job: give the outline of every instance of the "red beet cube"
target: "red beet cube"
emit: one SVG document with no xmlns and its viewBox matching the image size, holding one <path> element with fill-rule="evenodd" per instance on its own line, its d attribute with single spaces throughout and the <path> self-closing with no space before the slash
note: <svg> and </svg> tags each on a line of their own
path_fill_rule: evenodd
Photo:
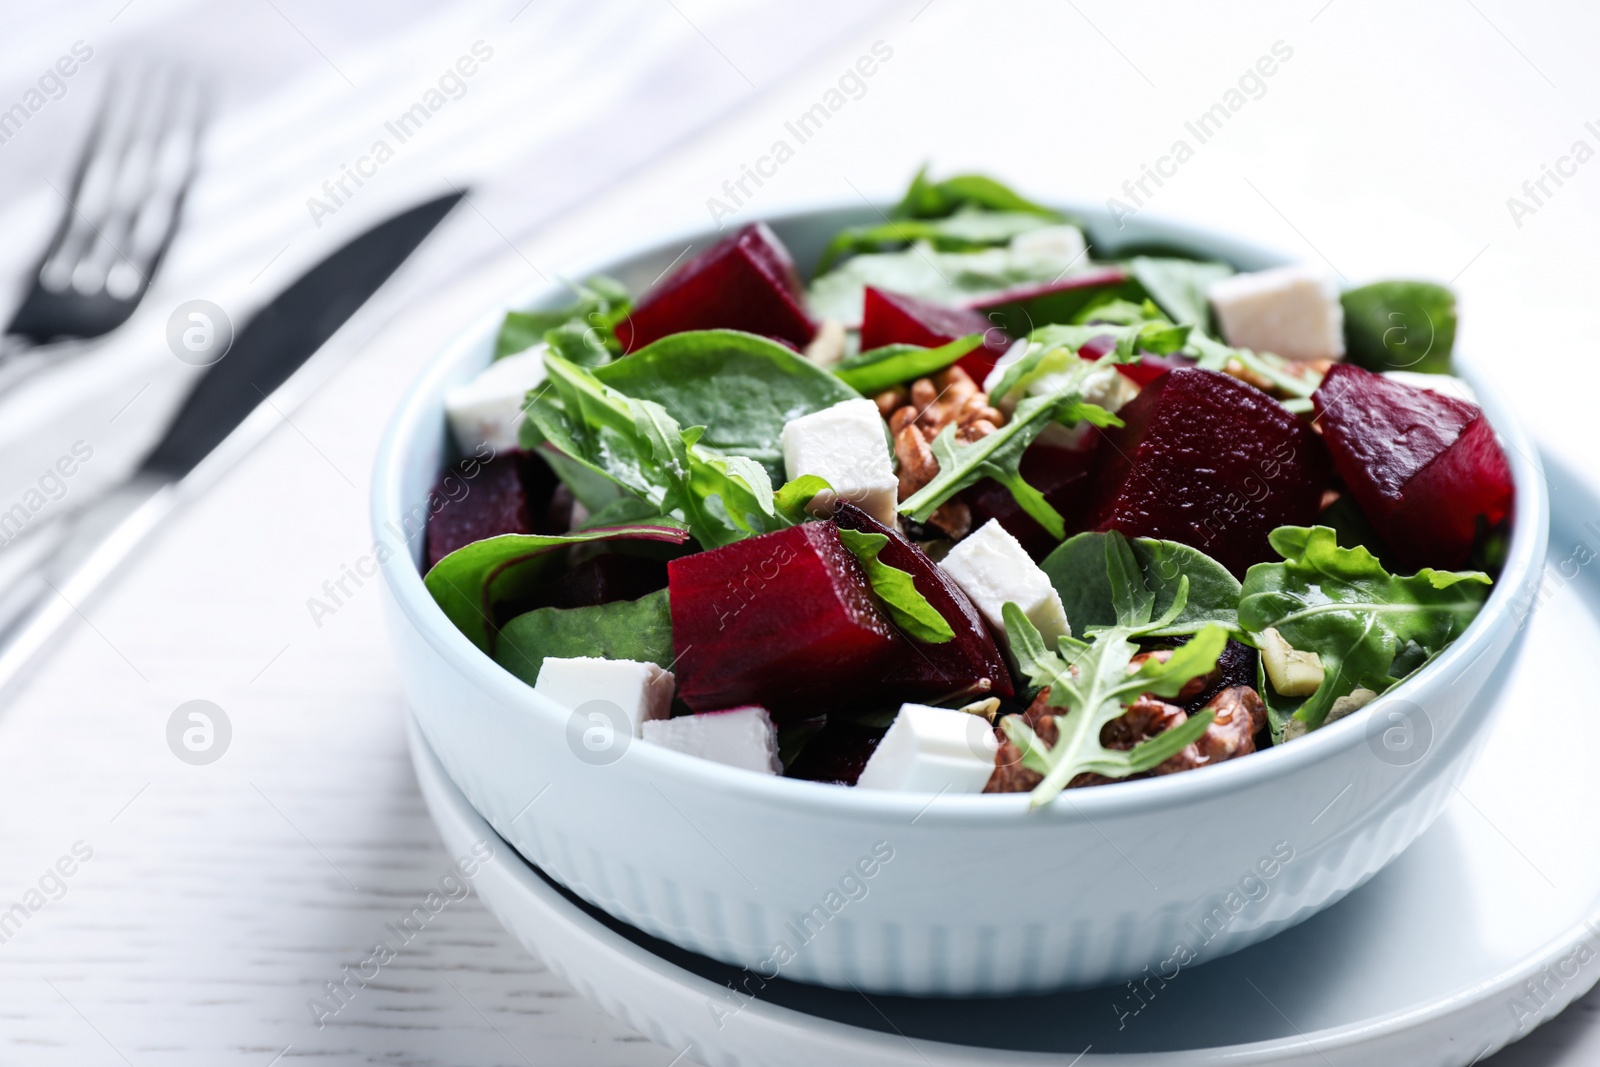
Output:
<svg viewBox="0 0 1600 1067">
<path fill-rule="evenodd" d="M 976 700 L 988 696 L 1010 697 L 1014 690 L 1008 668 L 980 614 L 963 591 L 914 544 L 855 506 L 846 503 L 836 509 L 833 522 L 842 527 L 889 537 L 878 557 L 882 563 L 909 573 L 918 592 L 940 613 L 956 634 L 951 641 L 931 645 L 906 638 L 900 642 L 893 665 L 886 667 L 874 689 L 892 697 L 942 698 L 967 690 Z"/>
<path fill-rule="evenodd" d="M 809 740 L 785 773 L 787 777 L 850 786 L 854 786 L 866 764 L 886 733 L 888 728 L 865 725 L 847 718 L 830 715 L 820 730 Z"/>
<path fill-rule="evenodd" d="M 1094 461 L 1096 472 L 1087 493 L 1086 528 L 1178 541 L 1204 551 L 1239 576 L 1252 564 L 1278 558 L 1268 543 L 1268 534 L 1279 525 L 1308 525 L 1315 521 L 1329 474 L 1322 443 L 1310 427 L 1260 390 L 1222 373 L 1188 367 L 1171 371 L 1151 384 L 1118 413 L 1125 426 L 1104 431 Z"/>
<path fill-rule="evenodd" d="M 832 706 L 869 676 L 878 676 L 895 653 L 898 637 L 876 604 L 859 563 L 844 546 L 833 523 L 811 522 L 670 561 L 668 572 L 678 694 L 695 711 L 760 703 L 777 714 L 799 710 L 814 714 L 818 705 Z"/>
<path fill-rule="evenodd" d="M 1509 465 L 1482 410 L 1472 404 L 1392 380 L 1351 365 L 1342 364 L 1332 367 L 1313 397 L 1325 442 L 1337 471 L 1368 520 L 1401 561 L 1412 566 L 1460 567 L 1468 560 L 1480 521 L 1492 526 L 1507 518 L 1513 500 Z"/>
<path fill-rule="evenodd" d="M 616 335 L 624 350 L 630 352 L 668 335 L 690 330 L 726 328 L 770 336 L 802 348 L 813 339 L 817 328 L 803 306 L 803 288 L 789 253 L 765 224 L 757 223 L 744 228 L 695 257 L 646 294 L 628 318 L 616 327 Z"/>
<path fill-rule="evenodd" d="M 1013 337 L 1025 336 L 1038 326 L 1068 322 L 1093 300 L 1103 297 L 1142 301 L 1146 295 L 1143 287 L 1122 268 L 1113 267 L 1082 272 L 1050 282 L 1022 286 L 971 301 L 969 308 L 1004 326 Z"/>
<path fill-rule="evenodd" d="M 1000 357 L 1011 346 L 1011 339 L 1003 329 L 991 323 L 984 315 L 969 309 L 943 305 L 906 295 L 889 292 L 868 286 L 865 290 L 860 348 L 865 351 L 896 343 L 936 347 L 970 334 L 983 334 L 983 345 L 962 357 L 957 364 L 981 385 Z"/>
<path fill-rule="evenodd" d="M 449 553 L 474 541 L 509 533 L 523 534 L 548 532 L 546 516 L 557 482 L 547 463 L 532 453 L 513 452 L 497 456 L 485 462 L 470 457 L 450 467 L 430 494 L 430 507 L 434 512 L 427 526 L 424 557 L 428 569 Z"/>
<path fill-rule="evenodd" d="M 1019 472 L 1027 483 L 1037 489 L 1056 510 L 1069 519 L 1082 511 L 1082 497 L 1089 483 L 1098 431 L 1092 430 L 1083 449 L 1067 449 L 1036 443 L 1027 448 L 1019 465 Z M 1011 491 L 992 479 L 984 479 L 967 491 L 963 498 L 973 512 L 975 529 L 992 518 L 1014 536 L 1028 553 L 1040 560 L 1060 543 L 1020 507 Z"/>
</svg>

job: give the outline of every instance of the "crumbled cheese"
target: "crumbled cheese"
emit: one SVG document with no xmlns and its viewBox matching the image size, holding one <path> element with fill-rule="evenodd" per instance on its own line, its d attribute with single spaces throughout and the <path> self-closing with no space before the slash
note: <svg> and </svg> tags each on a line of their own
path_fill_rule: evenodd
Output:
<svg viewBox="0 0 1600 1067">
<path fill-rule="evenodd" d="M 1317 653 L 1293 649 L 1275 628 L 1267 628 L 1261 633 L 1260 651 L 1265 672 L 1275 691 L 1286 697 L 1310 696 L 1319 688 L 1324 678 L 1324 669 Z"/>
<path fill-rule="evenodd" d="M 653 663 L 588 657 L 568 658 L 551 657 L 542 662 L 534 690 L 569 710 L 576 710 L 588 702 L 603 701 L 617 708 L 629 724 L 633 737 L 642 736 L 642 724 L 648 720 L 663 719 L 668 716 L 675 689 L 675 675 Z"/>
<path fill-rule="evenodd" d="M 891 460 L 885 423 L 873 401 L 860 398 L 847 400 L 788 422 L 780 434 L 787 476 L 791 480 L 804 475 L 816 475 L 827 481 L 834 491 L 832 498 L 815 500 L 813 506 L 829 512 L 834 498 L 852 503 L 891 528 L 897 520 L 898 483 Z"/>
<path fill-rule="evenodd" d="M 1028 231 L 1013 237 L 1010 243 L 1010 250 L 1019 258 L 1044 258 L 1056 262 L 1071 264 L 1082 259 L 1086 255 L 1087 249 L 1085 238 L 1081 230 L 1072 225 L 1052 225 Z"/>
<path fill-rule="evenodd" d="M 465 452 L 474 452 L 486 441 L 497 453 L 517 449 L 519 431 L 525 416 L 524 406 L 528 392 L 542 384 L 546 377 L 544 358 L 547 346 L 541 343 L 523 352 L 496 360 L 469 382 L 446 392 L 444 403 L 446 414 L 459 447 Z"/>
<path fill-rule="evenodd" d="M 1031 395 L 1049 395 L 1075 388 L 1079 390 L 1084 401 L 1101 407 L 1114 414 L 1138 395 L 1140 387 L 1108 361 L 1104 366 L 1098 367 L 1075 384 L 1070 372 L 1043 375 L 1030 384 L 1027 391 Z M 1071 428 L 1052 421 L 1038 437 L 1040 443 L 1050 446 L 1076 450 L 1082 447 L 1095 427 L 1084 421 Z"/>
<path fill-rule="evenodd" d="M 1328 275 L 1306 266 L 1290 266 L 1238 274 L 1218 280 L 1207 291 L 1228 345 L 1273 353 L 1291 360 L 1336 359 L 1343 357 L 1343 314 L 1337 283 Z"/>
<path fill-rule="evenodd" d="M 642 737 L 646 741 L 708 760 L 761 773 L 778 774 L 782 772 L 776 729 L 765 708 L 753 706 L 643 722 Z"/>
<path fill-rule="evenodd" d="M 902 705 L 895 720 L 858 777 L 857 788 L 930 793 L 980 793 L 992 773 L 999 744 L 992 727 L 982 717 L 951 709 L 908 703 Z"/>
<path fill-rule="evenodd" d="M 1003 606 L 1012 601 L 1033 624 L 1052 648 L 1059 636 L 1069 636 L 1071 632 L 1060 597 L 1047 576 L 1029 556 L 1016 539 L 996 521 L 992 519 L 952 548 L 939 565 L 964 592 L 998 633 L 1004 634 Z"/>
</svg>

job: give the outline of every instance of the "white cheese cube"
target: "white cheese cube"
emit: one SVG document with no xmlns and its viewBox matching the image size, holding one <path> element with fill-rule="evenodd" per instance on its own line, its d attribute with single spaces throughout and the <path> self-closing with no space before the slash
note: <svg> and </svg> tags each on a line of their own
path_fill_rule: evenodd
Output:
<svg viewBox="0 0 1600 1067">
<path fill-rule="evenodd" d="M 1471 386 L 1462 379 L 1449 375 L 1399 370 L 1382 372 L 1382 376 L 1413 387 L 1434 392 L 1478 406 L 1479 402 L 1477 395 Z"/>
<path fill-rule="evenodd" d="M 767 711 L 759 706 L 733 709 L 643 722 L 642 737 L 646 741 L 708 760 L 761 773 L 778 774 L 783 770 L 778 751 L 777 731 Z"/>
<path fill-rule="evenodd" d="M 992 393 L 1011 366 L 1018 362 L 1027 355 L 1030 347 L 1030 340 L 1025 337 L 1017 340 L 1000 356 L 995 365 L 983 381 L 982 387 L 986 393 Z"/>
<path fill-rule="evenodd" d="M 992 773 L 999 744 L 992 726 L 982 717 L 955 710 L 908 703 L 902 705 L 895 720 L 859 775 L 857 788 L 933 793 L 980 793 Z"/>
<path fill-rule="evenodd" d="M 1053 225 L 1028 231 L 1011 238 L 1010 249 L 1018 257 L 1044 259 L 1069 265 L 1082 259 L 1087 251 L 1085 238 L 1081 230 L 1072 225 Z"/>
<path fill-rule="evenodd" d="M 1273 353 L 1291 360 L 1336 359 L 1343 357 L 1343 315 L 1337 283 L 1328 275 L 1307 266 L 1298 265 L 1233 275 L 1213 283 L 1207 291 L 1228 345 Z"/>
<path fill-rule="evenodd" d="M 542 663 L 534 690 L 570 711 L 593 701 L 604 701 L 619 710 L 633 737 L 642 736 L 642 725 L 645 721 L 668 718 L 675 689 L 675 675 L 653 663 L 586 657 L 572 658 L 546 658 Z M 621 728 L 623 724 L 612 721 L 613 728 Z"/>
<path fill-rule="evenodd" d="M 1048 645 L 1053 648 L 1058 637 L 1070 635 L 1071 631 L 1060 597 L 1047 576 L 1031 558 L 1016 539 L 996 521 L 992 519 L 952 548 L 939 564 L 963 591 L 997 632 L 1004 635 L 1003 607 L 1006 602 L 1014 602 L 1039 631 Z"/>
<path fill-rule="evenodd" d="M 862 398 L 841 401 L 831 407 L 794 419 L 785 425 L 780 438 L 789 480 L 805 475 L 816 475 L 828 481 L 837 498 L 853 504 L 889 527 L 895 526 L 898 483 L 891 461 L 885 424 L 873 401 Z M 831 510 L 831 500 L 816 502 L 821 509 Z"/>
<path fill-rule="evenodd" d="M 445 411 L 458 445 L 463 451 L 474 452 L 486 441 L 497 453 L 517 449 L 527 393 L 542 384 L 546 377 L 544 358 L 547 346 L 541 343 L 523 352 L 496 360 L 470 382 L 450 390 L 445 397 Z"/>
</svg>

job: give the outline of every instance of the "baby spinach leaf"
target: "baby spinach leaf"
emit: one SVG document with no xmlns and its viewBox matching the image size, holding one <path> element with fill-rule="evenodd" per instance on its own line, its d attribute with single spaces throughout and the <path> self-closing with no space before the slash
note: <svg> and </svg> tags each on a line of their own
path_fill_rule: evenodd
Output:
<svg viewBox="0 0 1600 1067">
<path fill-rule="evenodd" d="M 837 377 L 862 395 L 870 396 L 900 383 L 933 374 L 953 364 L 983 343 L 983 334 L 972 334 L 933 348 L 906 344 L 888 345 L 847 357 L 831 369 Z"/>
<path fill-rule="evenodd" d="M 989 177 L 977 174 L 957 175 L 939 182 L 930 182 L 926 176 L 927 167 L 918 170 L 901 202 L 890 212 L 893 218 L 918 219 L 943 218 L 965 207 L 997 212 L 1020 212 L 1038 216 L 1051 221 L 1064 221 L 1064 217 L 1053 210 L 1028 200 L 1005 185 Z"/>
<path fill-rule="evenodd" d="M 1449 373 L 1458 319 L 1455 293 L 1447 287 L 1426 282 L 1397 280 L 1378 282 L 1350 290 L 1342 294 L 1346 358 L 1370 371 L 1405 370 L 1433 373 Z"/>
<path fill-rule="evenodd" d="M 674 654 L 668 589 L 663 589 L 638 599 L 570 609 L 541 608 L 516 616 L 503 627 L 494 654 L 498 664 L 531 686 L 536 683 L 544 659 L 552 657 L 559 658 L 590 657 L 651 662 L 668 669 L 673 661 Z"/>
<path fill-rule="evenodd" d="M 787 519 L 790 524 L 797 525 L 807 520 L 809 515 L 807 510 L 813 498 L 820 492 L 831 491 L 832 487 L 826 480 L 816 475 L 802 475 L 781 486 L 774 494 L 774 504 L 778 512 Z"/>
<path fill-rule="evenodd" d="M 678 332 L 594 371 L 597 380 L 627 396 L 661 405 L 682 426 L 705 426 L 704 443 L 730 456 L 743 456 L 763 466 L 772 485 L 784 477 L 780 436 L 785 423 L 860 395 L 845 383 L 781 344 L 757 335 L 728 330 Z"/>
<path fill-rule="evenodd" d="M 860 562 L 874 593 L 885 608 L 894 624 L 909 637 L 923 643 L 938 644 L 952 641 L 955 633 L 946 619 L 916 588 L 911 574 L 882 562 L 877 556 L 890 539 L 885 534 L 865 532 L 840 527 L 838 531 L 842 543 Z"/>
<path fill-rule="evenodd" d="M 873 225 L 848 228 L 839 232 L 825 248 L 815 270 L 816 275 L 824 273 L 838 261 L 849 254 L 886 251 L 903 247 L 915 241 L 926 241 L 939 252 L 965 251 L 1006 244 L 1020 234 L 1053 225 L 1048 218 L 1024 212 L 986 211 L 969 205 L 942 219 L 901 219 Z"/>
<path fill-rule="evenodd" d="M 1068 618 L 1077 632 L 1084 633 L 1117 624 L 1116 600 L 1130 584 L 1153 597 L 1151 610 L 1158 614 L 1167 612 L 1175 601 L 1181 580 L 1187 580 L 1187 602 L 1180 615 L 1151 636 L 1191 634 L 1211 623 L 1237 630 L 1240 583 L 1219 563 L 1197 549 L 1172 541 L 1138 537 L 1126 540 L 1137 571 L 1113 576 L 1108 567 L 1107 542 L 1122 534 L 1087 532 L 1070 537 L 1045 558 L 1040 565 L 1061 597 Z"/>
<path fill-rule="evenodd" d="M 1190 326 L 1207 335 L 1212 334 L 1210 305 L 1207 291 L 1211 284 L 1234 273 L 1232 267 L 1224 263 L 1176 258 L 1137 256 L 1128 261 L 1129 269 L 1151 298 L 1177 324 Z"/>
<path fill-rule="evenodd" d="M 929 483 L 899 505 L 899 512 L 921 522 L 927 520 L 939 506 L 959 492 L 988 476 L 1008 488 L 1020 506 L 1056 538 L 1064 537 L 1064 519 L 1040 492 L 1023 479 L 1018 468 L 1024 451 L 1053 420 L 1071 427 L 1081 421 L 1098 426 L 1120 426 L 1122 421 L 1096 405 L 1085 403 L 1077 394 L 1069 394 L 1046 397 L 1031 397 L 1019 403 L 1010 421 L 1000 429 L 966 445 L 957 442 L 955 424 L 947 425 L 930 446 L 940 470 Z"/>
<path fill-rule="evenodd" d="M 689 538 L 686 527 L 676 520 L 659 517 L 646 522 L 592 528 L 561 535 L 534 535 L 506 534 L 469 543 L 442 558 L 425 576 L 425 586 L 446 615 L 459 630 L 485 651 L 491 651 L 494 641 L 493 606 L 496 601 L 516 596 L 541 577 L 547 566 L 559 559 L 558 550 L 570 545 L 606 540 L 631 539 L 681 544 Z"/>
<path fill-rule="evenodd" d="M 1363 687 L 1382 693 L 1391 684 L 1396 656 L 1402 645 L 1410 641 L 1429 654 L 1436 653 L 1460 635 L 1482 607 L 1492 580 L 1482 572 L 1448 572 L 1426 568 L 1409 577 L 1391 575 L 1365 547 L 1340 548 L 1333 528 L 1280 527 L 1270 535 L 1271 544 L 1285 562 L 1253 565 L 1245 575 L 1238 616 L 1243 628 L 1256 634 L 1272 626 L 1295 649 L 1317 653 L 1324 669 L 1323 683 L 1293 714 L 1313 730 L 1322 724 L 1335 699 Z"/>
<path fill-rule="evenodd" d="M 552 311 L 512 311 L 507 313 L 496 340 L 495 359 L 521 352 L 544 340 L 564 358 L 586 365 L 602 364 L 621 352 L 612 330 L 632 310 L 628 291 L 619 283 L 606 277 L 596 277 L 574 290 L 578 299 L 570 305 Z"/>
</svg>

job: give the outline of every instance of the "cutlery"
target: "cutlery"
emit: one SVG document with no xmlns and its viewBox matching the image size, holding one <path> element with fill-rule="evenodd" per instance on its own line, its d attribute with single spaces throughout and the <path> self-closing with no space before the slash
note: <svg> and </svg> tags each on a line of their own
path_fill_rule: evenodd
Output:
<svg viewBox="0 0 1600 1067">
<path fill-rule="evenodd" d="M 401 265 L 464 194 L 457 191 L 409 209 L 369 229 L 320 261 L 258 312 L 241 328 L 228 352 L 201 377 L 138 470 L 124 482 L 77 513 L 15 540 L 0 557 L 16 580 L 0 591 L 0 693 L 25 671 L 60 628 L 80 613 L 86 602 L 174 510 L 212 484 L 220 474 L 277 426 L 319 372 L 313 358 Z"/>
</svg>

